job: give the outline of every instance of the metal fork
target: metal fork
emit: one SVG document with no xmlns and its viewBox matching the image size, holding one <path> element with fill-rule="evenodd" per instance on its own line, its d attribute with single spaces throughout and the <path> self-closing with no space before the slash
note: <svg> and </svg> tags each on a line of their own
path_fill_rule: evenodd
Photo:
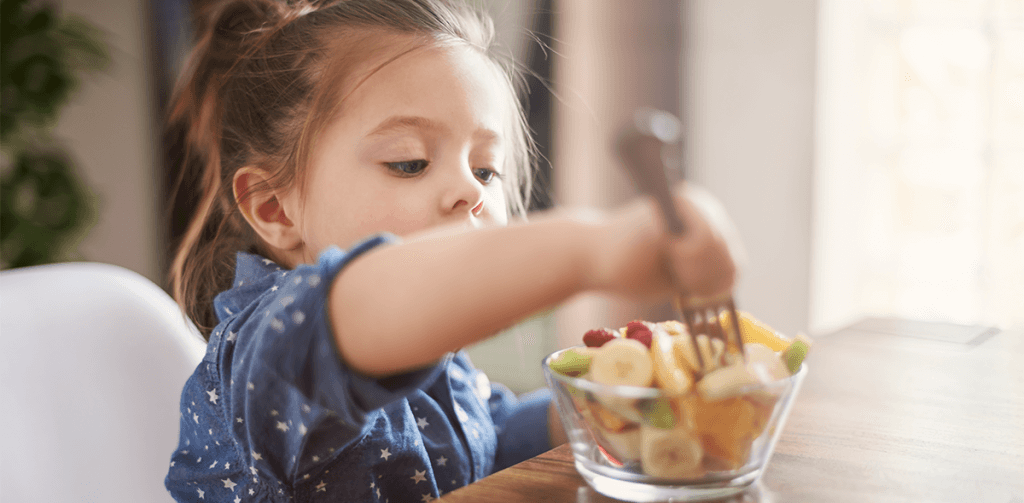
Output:
<svg viewBox="0 0 1024 503">
<path fill-rule="evenodd" d="M 670 149 L 680 141 L 681 123 L 676 117 L 664 110 L 640 109 L 634 114 L 634 123 L 623 132 L 617 141 L 617 150 L 632 179 L 641 192 L 655 198 L 671 236 L 684 237 L 686 226 L 677 209 L 669 187 L 667 172 L 670 166 L 666 158 L 671 154 Z M 687 328 L 700 368 L 696 370 L 705 372 L 721 366 L 744 360 L 741 341 L 739 320 L 731 292 L 714 298 L 697 298 L 676 294 L 673 304 Z M 722 319 L 724 313 L 728 313 L 728 327 L 723 326 Z M 707 336 L 702 342 L 700 335 Z M 714 349 L 720 345 L 720 352 Z M 721 341 L 718 345 L 711 341 Z"/>
</svg>

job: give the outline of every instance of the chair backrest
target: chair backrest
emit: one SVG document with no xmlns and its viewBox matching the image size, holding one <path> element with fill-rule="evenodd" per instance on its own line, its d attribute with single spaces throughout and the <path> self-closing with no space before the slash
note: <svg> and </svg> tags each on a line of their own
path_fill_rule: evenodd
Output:
<svg viewBox="0 0 1024 503">
<path fill-rule="evenodd" d="M 0 487 L 0 502 L 171 502 L 163 483 L 178 436 L 180 394 L 185 381 L 201 360 L 206 346 L 192 324 L 187 322 L 170 296 L 143 276 L 118 266 L 92 263 L 63 263 L 0 272 Z"/>
</svg>

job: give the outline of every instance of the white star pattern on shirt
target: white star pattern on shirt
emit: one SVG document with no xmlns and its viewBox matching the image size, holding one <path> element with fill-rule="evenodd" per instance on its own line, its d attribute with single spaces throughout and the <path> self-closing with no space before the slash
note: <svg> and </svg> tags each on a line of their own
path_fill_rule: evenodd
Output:
<svg viewBox="0 0 1024 503">
<path fill-rule="evenodd" d="M 233 314 L 229 308 L 225 307 L 224 310 L 228 316 Z"/>
<path fill-rule="evenodd" d="M 391 454 L 389 451 L 389 447 L 381 450 L 381 455 L 380 457 L 386 460 L 386 462 Z"/>
<path fill-rule="evenodd" d="M 443 456 L 442 456 L 436 460 L 438 466 L 446 466 L 447 458 Z"/>
<path fill-rule="evenodd" d="M 377 498 L 380 498 L 380 488 L 376 488 L 376 494 Z"/>
<path fill-rule="evenodd" d="M 224 488 L 227 488 L 233 491 L 235 487 L 237 484 L 232 481 L 229 479 L 223 479 L 220 481 L 224 484 Z"/>
<path fill-rule="evenodd" d="M 276 427 L 278 429 L 282 431 L 283 432 L 287 432 L 289 429 L 288 425 L 284 422 L 278 421 Z"/>
<path fill-rule="evenodd" d="M 216 389 L 214 389 L 206 392 L 209 396 L 209 401 L 215 404 L 216 404 L 219 397 L 217 394 Z"/>
<path fill-rule="evenodd" d="M 203 490 L 197 488 L 198 495 L 199 499 L 205 499 L 205 494 Z"/>
<path fill-rule="evenodd" d="M 306 434 L 308 430 L 307 429 L 303 423 L 300 423 L 299 429 L 300 435 L 304 435 Z"/>
<path fill-rule="evenodd" d="M 251 466 L 253 467 L 250 467 L 251 472 L 253 475 L 257 475 L 257 470 L 255 466 Z"/>
<path fill-rule="evenodd" d="M 236 417 L 236 422 L 239 423 L 243 423 L 243 419 L 240 417 Z"/>
<path fill-rule="evenodd" d="M 241 498 L 238 496 L 237 495 L 233 501 L 233 503 L 241 503 Z"/>
<path fill-rule="evenodd" d="M 261 460 L 262 458 L 261 454 L 254 452 L 256 451 L 251 451 L 251 455 L 252 455 L 254 461 L 257 460 Z"/>
<path fill-rule="evenodd" d="M 297 311 L 293 313 L 292 318 L 293 322 L 297 325 L 302 324 L 303 320 L 304 322 L 305 317 L 304 313 L 301 311 Z"/>
<path fill-rule="evenodd" d="M 254 390 L 255 388 L 254 383 L 252 382 L 248 382 L 247 385 L 247 389 L 250 390 Z"/>
<path fill-rule="evenodd" d="M 426 471 L 414 470 L 414 475 L 410 479 L 414 481 L 417 485 L 420 482 L 425 482 L 426 480 L 425 475 Z"/>
<path fill-rule="evenodd" d="M 316 491 L 319 492 L 326 492 L 326 484 L 322 479 L 319 484 L 316 487 Z"/>
<path fill-rule="evenodd" d="M 269 259 L 265 258 L 264 257 L 263 262 L 265 265 L 269 265 L 274 262 L 273 261 Z"/>
<path fill-rule="evenodd" d="M 270 290 L 273 292 L 274 291 L 276 291 L 280 288 L 276 285 L 273 285 Z"/>
<path fill-rule="evenodd" d="M 278 318 L 274 318 L 270 323 L 271 328 L 278 332 L 283 332 L 285 327 L 284 328 L 284 323 L 279 319 Z"/>
<path fill-rule="evenodd" d="M 423 494 L 421 500 L 424 503 L 428 503 L 434 500 L 433 496 L 431 494 L 427 493 L 428 494 Z"/>
<path fill-rule="evenodd" d="M 226 339 L 228 341 L 235 341 L 237 337 L 237 333 L 236 333 L 232 331 L 228 331 L 228 335 Z"/>
<path fill-rule="evenodd" d="M 417 423 L 418 427 L 422 430 L 424 430 L 426 426 L 430 425 L 425 417 L 422 418 L 417 418 Z"/>
<path fill-rule="evenodd" d="M 197 423 L 198 425 L 199 420 L 198 415 L 199 414 L 193 413 L 193 418 L 196 424 Z"/>
<path fill-rule="evenodd" d="M 215 467 L 218 463 L 218 461 L 214 461 L 210 466 L 209 468 L 211 469 Z"/>
</svg>

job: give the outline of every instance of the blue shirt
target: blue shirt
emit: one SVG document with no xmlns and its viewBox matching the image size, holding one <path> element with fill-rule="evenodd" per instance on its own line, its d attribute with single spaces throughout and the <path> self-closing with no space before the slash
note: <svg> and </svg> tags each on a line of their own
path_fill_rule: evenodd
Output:
<svg viewBox="0 0 1024 503">
<path fill-rule="evenodd" d="M 316 263 L 284 271 L 269 259 L 246 253 L 237 254 L 234 288 L 217 295 L 214 303 L 220 322 L 211 333 L 205 357 L 187 382 L 182 393 L 179 448 L 172 455 L 165 486 L 178 502 L 276 502 L 343 501 L 396 503 L 428 501 L 548 449 L 547 409 L 551 396 L 544 390 L 518 398 L 504 386 L 490 383 L 462 351 L 447 354 L 432 367 L 382 379 L 371 379 L 350 370 L 338 354 L 325 307 L 331 281 L 343 266 L 359 254 L 397 238 L 381 234 L 344 251 L 334 248 L 323 252 Z"/>
</svg>

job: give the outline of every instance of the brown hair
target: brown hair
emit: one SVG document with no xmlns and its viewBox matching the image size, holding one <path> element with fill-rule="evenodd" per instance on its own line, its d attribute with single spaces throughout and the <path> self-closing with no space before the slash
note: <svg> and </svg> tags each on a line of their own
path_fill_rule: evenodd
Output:
<svg viewBox="0 0 1024 503">
<path fill-rule="evenodd" d="M 504 185 L 511 215 L 525 216 L 530 191 L 534 149 L 516 93 L 516 73 L 511 64 L 490 52 L 494 33 L 492 20 L 464 5 L 444 0 L 347 0 L 325 1 L 228 0 L 211 3 L 198 17 L 196 42 L 171 102 L 167 124 L 168 141 L 181 147 L 175 192 L 196 191 L 198 199 L 171 266 L 170 277 L 174 298 L 207 338 L 217 322 L 212 303 L 214 295 L 231 287 L 237 251 L 262 251 L 263 243 L 240 214 L 232 189 L 233 174 L 243 166 L 258 166 L 271 174 L 266 190 L 300 184 L 313 139 L 337 111 L 336 97 L 343 80 L 355 64 L 387 46 L 387 33 L 412 35 L 424 43 L 466 43 L 484 53 L 505 78 L 514 112 L 510 132 L 512 146 L 504 163 L 510 169 Z"/>
</svg>

